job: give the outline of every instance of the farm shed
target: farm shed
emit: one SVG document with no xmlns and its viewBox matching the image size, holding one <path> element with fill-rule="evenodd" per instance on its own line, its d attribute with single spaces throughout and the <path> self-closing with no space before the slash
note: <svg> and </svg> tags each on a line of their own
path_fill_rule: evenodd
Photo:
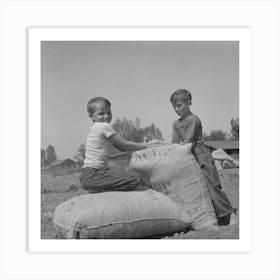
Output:
<svg viewBox="0 0 280 280">
<path fill-rule="evenodd" d="M 240 154 L 239 153 L 239 140 L 218 140 L 216 141 L 205 141 L 204 144 L 209 148 L 211 153 L 215 150 L 220 149 L 224 150 L 227 154 L 232 155 Z"/>
<path fill-rule="evenodd" d="M 48 168 L 54 169 L 57 168 L 73 168 L 77 167 L 77 163 L 74 160 L 70 159 L 65 159 L 63 160 L 56 160 L 49 165 Z"/>
</svg>

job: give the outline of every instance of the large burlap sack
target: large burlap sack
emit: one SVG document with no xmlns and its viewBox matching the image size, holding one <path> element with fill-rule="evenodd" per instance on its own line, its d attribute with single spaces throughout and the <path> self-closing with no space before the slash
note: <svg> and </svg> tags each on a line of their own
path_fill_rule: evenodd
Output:
<svg viewBox="0 0 280 280">
<path fill-rule="evenodd" d="M 190 226 L 190 220 L 187 214 L 175 203 L 168 197 L 160 193 L 153 190 L 145 190 L 143 191 L 119 192 L 106 192 L 94 194 L 87 194 L 73 198 L 59 205 L 55 210 L 53 221 L 57 231 L 62 238 L 78 238 L 85 239 L 89 238 L 112 239 L 126 239 L 139 238 L 182 231 Z"/>
<path fill-rule="evenodd" d="M 171 144 L 152 147 L 142 150 L 133 153 L 129 163 L 131 168 L 142 175 L 146 180 L 152 184 L 152 188 L 167 195 L 183 209 L 192 220 L 192 227 L 197 230 L 202 229 L 217 229 L 217 221 L 212 201 L 202 172 L 199 166 L 190 150 L 188 145 Z"/>
</svg>

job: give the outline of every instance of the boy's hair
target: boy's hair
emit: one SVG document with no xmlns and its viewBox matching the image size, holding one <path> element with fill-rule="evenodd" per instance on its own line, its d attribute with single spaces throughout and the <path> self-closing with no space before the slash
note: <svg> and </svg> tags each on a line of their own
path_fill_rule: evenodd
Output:
<svg viewBox="0 0 280 280">
<path fill-rule="evenodd" d="M 102 108 L 110 108 L 111 106 L 111 104 L 109 100 L 105 98 L 101 97 L 95 97 L 91 99 L 90 99 L 87 105 L 87 111 L 89 115 L 89 117 L 92 117 L 95 111 L 101 107 Z"/>
<path fill-rule="evenodd" d="M 171 98 L 170 96 L 170 101 L 173 105 L 176 101 L 180 100 L 184 100 L 182 101 L 191 103 L 192 99 L 192 95 L 191 94 L 188 90 L 184 89 L 180 89 L 172 93 Z"/>
</svg>

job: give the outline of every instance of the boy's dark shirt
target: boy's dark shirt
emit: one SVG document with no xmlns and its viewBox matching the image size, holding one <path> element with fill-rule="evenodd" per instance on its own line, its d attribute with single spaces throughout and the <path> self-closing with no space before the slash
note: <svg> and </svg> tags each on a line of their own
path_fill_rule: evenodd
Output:
<svg viewBox="0 0 280 280">
<path fill-rule="evenodd" d="M 203 143 L 202 125 L 200 120 L 197 116 L 190 112 L 186 117 L 177 119 L 173 124 L 173 129 L 172 142 L 175 143 L 180 143 L 184 142 L 184 144 L 189 143 L 193 143 L 193 147 L 194 147 L 198 144 L 203 144 Z"/>
</svg>

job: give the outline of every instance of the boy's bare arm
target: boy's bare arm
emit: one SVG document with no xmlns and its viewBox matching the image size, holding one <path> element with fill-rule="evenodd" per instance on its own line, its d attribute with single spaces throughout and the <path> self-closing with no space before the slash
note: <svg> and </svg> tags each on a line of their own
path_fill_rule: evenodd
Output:
<svg viewBox="0 0 280 280">
<path fill-rule="evenodd" d="M 149 147 L 150 146 L 142 143 L 138 143 L 129 141 L 127 141 L 119 135 L 118 134 L 114 134 L 113 136 L 112 134 L 113 144 L 116 148 L 117 148 L 122 151 L 132 151 L 141 150 Z"/>
</svg>

